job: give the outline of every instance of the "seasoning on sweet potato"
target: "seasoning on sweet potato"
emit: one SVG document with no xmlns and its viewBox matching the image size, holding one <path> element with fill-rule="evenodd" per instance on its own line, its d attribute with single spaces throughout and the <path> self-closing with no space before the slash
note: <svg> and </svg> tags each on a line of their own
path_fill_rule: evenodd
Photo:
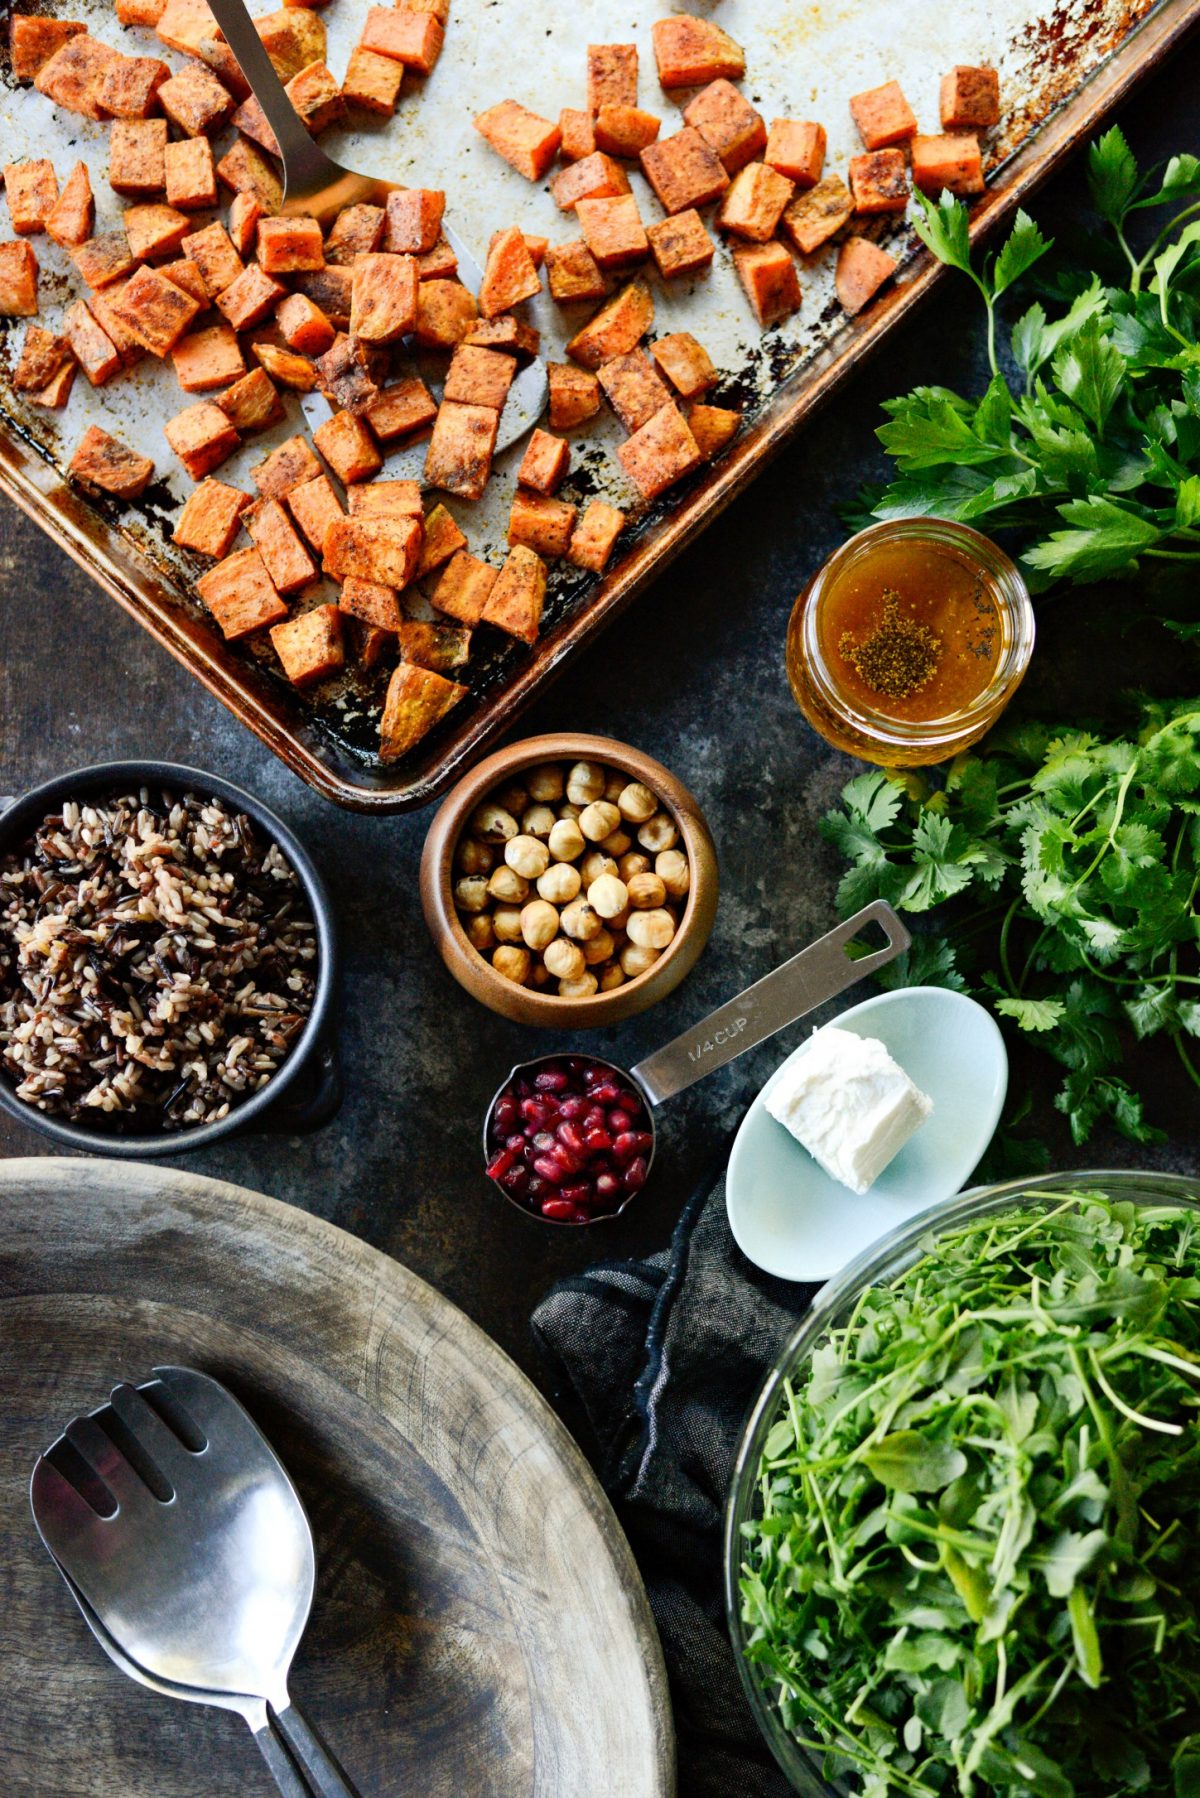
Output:
<svg viewBox="0 0 1200 1798">
<path fill-rule="evenodd" d="M 754 242 L 765 243 L 773 236 L 794 190 L 792 182 L 764 163 L 754 161 L 738 172 L 724 197 L 717 218 L 718 226 L 724 231 Z"/>
<path fill-rule="evenodd" d="M 851 236 L 840 246 L 836 268 L 836 290 L 840 304 L 852 316 L 862 310 L 878 291 L 894 274 L 898 265 L 897 259 L 866 238 Z"/>
<path fill-rule="evenodd" d="M 654 22 L 651 31 L 660 85 L 667 90 L 683 87 L 700 86 L 721 78 L 741 79 L 745 73 L 745 53 L 732 37 L 712 21 L 687 15 L 676 15 Z"/>
<path fill-rule="evenodd" d="M 630 194 L 606 199 L 580 199 L 575 209 L 588 249 L 601 269 L 620 269 L 645 260 L 649 254 L 649 244 L 635 198 Z"/>
<path fill-rule="evenodd" d="M 448 241 L 443 236 L 439 238 L 431 250 L 418 254 L 416 260 L 419 281 L 454 278 L 458 270 L 458 258 Z"/>
<path fill-rule="evenodd" d="M 216 305 L 236 331 L 243 331 L 263 322 L 286 295 L 287 290 L 256 263 L 251 263 L 226 287 L 216 297 Z"/>
<path fill-rule="evenodd" d="M 282 201 L 282 183 L 274 167 L 265 154 L 246 138 L 239 138 L 217 163 L 218 179 L 235 194 L 246 193 L 255 199 L 263 215 L 272 216 L 278 214 Z"/>
<path fill-rule="evenodd" d="M 182 252 L 199 266 L 210 295 L 215 299 L 242 274 L 244 266 L 224 226 L 214 221 L 199 231 L 187 234 L 181 244 Z"/>
<path fill-rule="evenodd" d="M 69 473 L 84 486 L 105 491 L 123 499 L 139 498 L 155 473 L 152 459 L 137 454 L 98 426 L 92 425 L 86 431 L 68 465 Z"/>
<path fill-rule="evenodd" d="M 581 238 L 548 248 L 546 260 L 547 276 L 550 294 L 557 301 L 564 304 L 587 299 L 603 298 L 608 290 L 604 274 L 586 243 Z"/>
<path fill-rule="evenodd" d="M 563 161 L 569 163 L 578 161 L 591 154 L 596 148 L 592 113 L 584 110 L 564 108 L 559 113 L 560 153 Z"/>
<path fill-rule="evenodd" d="M 350 620 L 351 638 L 363 667 L 368 669 L 391 657 L 396 652 L 397 642 L 395 633 L 385 631 L 357 620 Z"/>
<path fill-rule="evenodd" d="M 198 264 L 191 259 L 181 257 L 161 265 L 160 270 L 164 277 L 195 299 L 202 311 L 210 307 L 210 297 L 206 281 Z"/>
<path fill-rule="evenodd" d="M 155 24 L 156 34 L 163 43 L 186 54 L 198 56 L 206 37 L 216 34 L 216 22 L 205 0 L 167 0 Z"/>
<path fill-rule="evenodd" d="M 728 79 L 719 78 L 696 94 L 683 111 L 685 124 L 697 130 L 718 156 L 731 176 L 762 153 L 767 142 L 767 133 L 763 117 Z"/>
<path fill-rule="evenodd" d="M 468 663 L 473 633 L 469 628 L 439 624 L 422 620 L 401 620 L 397 633 L 397 644 L 402 662 L 443 674 Z"/>
<path fill-rule="evenodd" d="M 603 501 L 593 499 L 586 506 L 574 530 L 568 550 L 568 559 L 573 565 L 601 574 L 607 565 L 613 546 L 625 523 L 625 513 Z"/>
<path fill-rule="evenodd" d="M 98 100 L 103 110 L 114 117 L 129 119 L 145 119 L 158 109 L 158 92 L 171 74 L 170 67 L 159 58 L 124 56 L 107 67 L 98 87 Z"/>
<path fill-rule="evenodd" d="M 802 254 L 811 256 L 841 230 L 852 216 L 854 209 L 853 197 L 841 177 L 835 174 L 821 179 L 811 190 L 798 193 L 784 210 L 782 229 Z"/>
<path fill-rule="evenodd" d="M 437 404 L 420 378 L 409 376 L 383 389 L 375 400 L 368 405 L 364 414 L 375 436 L 383 443 L 390 443 L 412 435 L 429 427 L 436 416 Z"/>
<path fill-rule="evenodd" d="M 550 183 L 551 193 L 560 210 L 571 211 L 581 198 L 608 198 L 631 192 L 628 176 L 624 169 L 610 156 L 596 149 L 589 155 L 559 171 Z"/>
<path fill-rule="evenodd" d="M 917 120 L 898 82 L 893 80 L 850 97 L 849 108 L 866 150 L 873 151 L 908 142 L 917 132 Z"/>
<path fill-rule="evenodd" d="M 468 540 L 444 505 L 438 502 L 425 518 L 423 544 L 415 578 L 420 580 L 442 568 L 453 556 L 466 547 Z"/>
<path fill-rule="evenodd" d="M 307 355 L 323 354 L 334 342 L 336 335 L 335 329 L 325 314 L 305 295 L 298 293 L 287 294 L 275 311 L 275 320 L 289 348 Z"/>
<path fill-rule="evenodd" d="M 518 484 L 541 494 L 551 495 L 555 493 L 568 472 L 570 464 L 570 447 L 567 442 L 538 427 L 530 435 L 517 476 Z"/>
<path fill-rule="evenodd" d="M 165 152 L 168 139 L 167 121 L 162 118 L 148 119 L 120 119 L 113 122 L 109 137 L 108 181 L 113 190 L 124 195 L 141 196 L 161 193 L 165 187 Z"/>
<path fill-rule="evenodd" d="M 53 241 L 64 247 L 71 248 L 82 244 L 89 238 L 94 227 L 94 200 L 87 165 L 80 161 L 75 164 L 46 220 L 45 229 Z"/>
<path fill-rule="evenodd" d="M 216 403 L 243 437 L 255 434 L 268 428 L 283 416 L 283 408 L 274 385 L 262 367 L 251 370 L 217 396 Z"/>
<path fill-rule="evenodd" d="M 818 123 L 778 118 L 772 120 L 762 160 L 800 188 L 812 188 L 819 182 L 822 173 L 827 143 L 825 128 Z"/>
<path fill-rule="evenodd" d="M 703 206 L 720 197 L 729 185 L 729 177 L 718 155 L 694 127 L 686 126 L 677 133 L 648 145 L 641 153 L 639 160 L 643 171 L 664 210 L 670 215 Z"/>
<path fill-rule="evenodd" d="M 541 281 L 522 233 L 516 226 L 496 234 L 490 245 L 485 270 L 478 297 L 478 309 L 485 318 L 498 316 L 541 290 Z"/>
<path fill-rule="evenodd" d="M 339 411 L 313 431 L 313 442 L 321 455 L 345 486 L 366 480 L 378 472 L 382 465 L 382 458 L 369 431 L 360 418 L 347 411 Z"/>
<path fill-rule="evenodd" d="M 309 545 L 318 555 L 323 557 L 325 538 L 331 525 L 344 516 L 344 511 L 329 478 L 322 473 L 290 489 L 285 496 L 287 507 Z"/>
<path fill-rule="evenodd" d="M 109 68 L 123 60 L 118 52 L 84 32 L 67 38 L 58 50 L 41 65 L 34 78 L 34 86 L 59 107 L 96 121 L 102 121 L 107 116 L 100 101 L 102 85 Z"/>
<path fill-rule="evenodd" d="M 115 230 L 89 239 L 71 249 L 71 259 L 86 286 L 94 291 L 130 275 L 135 265 L 124 230 Z"/>
<path fill-rule="evenodd" d="M 242 521 L 260 555 L 275 586 L 281 595 L 287 596 L 312 583 L 317 577 L 317 568 L 279 500 L 261 497 L 245 509 Z"/>
<path fill-rule="evenodd" d="M 242 512 L 251 504 L 249 496 L 238 489 L 209 476 L 194 489 L 182 507 L 173 530 L 172 542 L 184 548 L 217 560 L 226 555 L 236 537 Z"/>
<path fill-rule="evenodd" d="M 760 326 L 766 329 L 798 310 L 801 303 L 801 289 L 795 266 L 787 249 L 781 242 L 747 246 L 734 249 L 733 258 L 737 273 Z"/>
<path fill-rule="evenodd" d="M 535 269 L 542 267 L 549 244 L 548 238 L 527 232 L 522 232 L 525 245 Z M 488 247 L 489 254 L 502 234 L 497 230 L 491 236 Z"/>
<path fill-rule="evenodd" d="M 32 159 L 4 165 L 4 189 L 13 230 L 19 235 L 31 235 L 44 231 L 58 199 L 58 187 L 53 165 L 48 159 Z"/>
<path fill-rule="evenodd" d="M 38 324 L 30 324 L 25 330 L 20 354 L 12 376 L 12 382 L 15 389 L 22 392 L 35 392 L 45 387 L 65 364 L 73 360 L 69 343 L 65 337 L 58 336 Z"/>
<path fill-rule="evenodd" d="M 58 371 L 44 387 L 28 395 L 30 402 L 41 407 L 49 409 L 57 409 L 65 406 L 70 396 L 78 366 L 73 357 L 58 370 Z"/>
<path fill-rule="evenodd" d="M 699 465 L 701 458 L 699 449 L 682 414 L 674 404 L 668 404 L 616 449 L 617 455 L 625 471 L 647 501 L 651 501 Z"/>
<path fill-rule="evenodd" d="M 338 606 L 343 612 L 379 629 L 395 633 L 400 629 L 403 619 L 398 597 L 393 589 L 380 583 L 351 576 L 344 581 L 339 591 Z"/>
<path fill-rule="evenodd" d="M 481 499 L 490 473 L 500 415 L 493 408 L 443 401 L 438 410 L 426 454 L 424 473 L 428 484 L 473 500 Z"/>
<path fill-rule="evenodd" d="M 344 103 L 340 87 L 324 60 L 315 60 L 304 68 L 286 84 L 285 90 L 295 110 L 311 133 L 318 134 L 342 118 L 344 111 Z"/>
<path fill-rule="evenodd" d="M 577 508 L 572 503 L 519 488 L 512 500 L 507 534 L 509 545 L 523 544 L 546 558 L 560 558 L 566 555 L 574 528 Z"/>
<path fill-rule="evenodd" d="M 278 385 L 293 391 L 303 393 L 311 392 L 318 386 L 318 376 L 313 362 L 303 355 L 270 343 L 254 342 L 251 346 L 254 355 L 266 375 Z"/>
<path fill-rule="evenodd" d="M 741 424 L 741 413 L 735 410 L 697 403 L 691 407 L 687 415 L 688 426 L 704 460 L 712 460 L 736 434 Z"/>
<path fill-rule="evenodd" d="M 86 33 L 86 26 L 80 22 L 14 13 L 11 17 L 10 40 L 12 74 L 17 81 L 32 80 L 44 65 L 70 38 Z"/>
<path fill-rule="evenodd" d="M 324 250 L 325 264 L 351 267 L 359 254 L 374 252 L 382 247 L 386 223 L 386 212 L 382 207 L 361 203 L 343 209 L 333 221 L 326 236 Z"/>
<path fill-rule="evenodd" d="M 418 283 L 417 318 L 414 335 L 418 343 L 430 347 L 452 349 L 467 336 L 478 319 L 479 309 L 475 299 L 461 282 L 435 279 Z"/>
<path fill-rule="evenodd" d="M 327 531 L 323 547 L 323 566 L 327 574 L 340 582 L 352 577 L 374 581 L 397 591 L 403 590 L 415 576 L 420 555 L 423 527 L 420 518 L 402 518 L 369 515 L 336 519 Z"/>
<path fill-rule="evenodd" d="M 415 260 L 411 255 L 377 252 L 360 255 L 353 266 L 353 277 L 350 331 L 352 337 L 367 343 L 387 345 L 411 333 L 417 322 L 418 280 Z"/>
<path fill-rule="evenodd" d="M 395 669 L 389 682 L 380 727 L 380 760 L 385 763 L 398 759 L 414 747 L 469 691 L 466 686 L 449 680 L 434 671 L 425 669 L 414 663 L 402 662 Z"/>
<path fill-rule="evenodd" d="M 318 383 L 334 410 L 345 410 L 362 416 L 379 396 L 379 377 L 387 364 L 387 351 L 378 347 L 359 343 L 340 332 L 330 349 L 316 359 Z"/>
<path fill-rule="evenodd" d="M 234 249 L 241 258 L 248 258 L 254 250 L 257 238 L 257 225 L 263 213 L 262 204 L 252 191 L 236 191 L 229 207 L 227 217 L 227 232 Z M 314 277 L 308 274 L 299 280 L 310 280 Z M 318 278 L 322 271 L 316 271 Z"/>
<path fill-rule="evenodd" d="M 215 206 L 217 202 L 217 185 L 211 145 L 205 137 L 195 137 L 167 143 L 165 154 L 166 195 L 168 204 L 180 210 L 197 210 Z"/>
<path fill-rule="evenodd" d="M 293 273 L 318 269 L 324 266 L 324 241 L 319 223 L 315 218 L 292 215 L 287 217 L 264 217 L 259 220 L 257 232 L 257 259 L 263 270 L 269 274 Z"/>
<path fill-rule="evenodd" d="M 341 90 L 344 103 L 378 117 L 390 117 L 394 114 L 405 76 L 404 64 L 358 45 L 351 52 Z"/>
<path fill-rule="evenodd" d="M 322 269 L 301 274 L 292 278 L 291 285 L 293 289 L 306 295 L 326 314 L 337 329 L 343 331 L 348 328 L 352 303 L 353 271 L 351 267 L 342 266 L 326 267 Z"/>
<path fill-rule="evenodd" d="M 565 364 L 548 363 L 547 367 L 548 387 L 548 422 L 554 429 L 565 430 L 585 422 L 600 412 L 602 398 L 596 374 Z"/>
<path fill-rule="evenodd" d="M 277 138 L 257 97 L 251 95 L 239 105 L 233 116 L 232 123 L 237 131 L 274 157 L 279 157 L 281 153 Z"/>
<path fill-rule="evenodd" d="M 144 265 L 139 267 L 112 302 L 113 309 L 134 340 L 151 354 L 161 358 L 169 354 L 201 309 L 196 301 L 155 269 Z"/>
<path fill-rule="evenodd" d="M 638 91 L 638 51 L 635 43 L 587 45 L 587 104 L 589 112 L 594 116 L 606 105 L 636 106 Z"/>
<path fill-rule="evenodd" d="M 289 439 L 270 453 L 264 461 L 251 469 L 251 476 L 260 494 L 265 497 L 284 498 L 292 489 L 324 473 L 321 465 L 306 439 L 298 435 Z"/>
<path fill-rule="evenodd" d="M 165 423 L 163 429 L 168 442 L 192 479 L 198 481 L 226 460 L 239 447 L 240 435 L 222 409 L 205 399 L 186 408 Z"/>
<path fill-rule="evenodd" d="M 114 11 L 119 22 L 126 25 L 145 26 L 152 29 L 156 26 L 165 8 L 166 0 L 115 0 Z"/>
<path fill-rule="evenodd" d="M 239 640 L 262 628 L 271 626 L 287 617 L 287 606 L 276 590 L 257 550 L 250 548 L 226 556 L 197 580 L 196 590 L 228 641 Z"/>
<path fill-rule="evenodd" d="M 297 687 L 307 686 L 327 678 L 344 666 L 344 643 L 342 631 L 342 616 L 336 605 L 324 604 L 273 626 L 269 633 L 272 645 L 289 680 Z"/>
<path fill-rule="evenodd" d="M 360 41 L 363 49 L 385 56 L 423 75 L 432 73 L 444 41 L 444 28 L 434 15 L 394 6 L 369 8 Z"/>
<path fill-rule="evenodd" d="M 490 407 L 499 413 L 503 409 L 517 366 L 514 358 L 489 349 L 460 345 L 454 351 L 446 376 L 443 400 Z"/>
<path fill-rule="evenodd" d="M 498 576 L 497 570 L 462 549 L 455 554 L 444 569 L 433 594 L 431 602 L 435 609 L 469 626 L 473 626 L 478 623 Z"/>
<path fill-rule="evenodd" d="M 936 195 L 946 190 L 961 196 L 984 192 L 984 178 L 979 140 L 971 132 L 933 136 L 915 136 L 911 144 L 912 184 L 925 193 Z"/>
<path fill-rule="evenodd" d="M 24 239 L 10 242 L 0 242 L 0 316 L 34 316 L 38 311 L 38 261 L 32 248 Z"/>
<path fill-rule="evenodd" d="M 125 208 L 122 221 L 131 253 L 136 260 L 153 261 L 178 254 L 193 222 L 186 215 L 163 203 L 147 202 Z"/>
<path fill-rule="evenodd" d="M 313 62 L 324 59 L 327 47 L 327 34 L 324 22 L 308 9 L 286 7 L 254 19 L 254 25 L 281 82 L 287 83 Z"/>
<path fill-rule="evenodd" d="M 168 119 L 187 136 L 207 136 L 215 133 L 228 121 L 234 109 L 234 97 L 217 77 L 206 68 L 188 65 L 169 77 L 158 90 L 158 99 Z"/>
<path fill-rule="evenodd" d="M 699 273 L 711 266 L 715 253 L 715 245 L 694 207 L 657 222 L 647 228 L 647 238 L 660 275 L 666 279 Z"/>
<path fill-rule="evenodd" d="M 130 330 L 127 323 L 120 315 L 118 306 L 130 281 L 126 280 L 106 287 L 100 292 L 89 295 L 85 302 L 88 309 L 116 348 L 123 368 L 133 367 L 144 358 L 146 352 L 144 344 Z"/>
<path fill-rule="evenodd" d="M 600 368 L 598 378 L 609 402 L 627 432 L 635 433 L 664 407 L 672 403 L 671 396 L 643 351 L 636 349 L 609 361 Z"/>
<path fill-rule="evenodd" d="M 423 524 L 424 514 L 420 483 L 412 480 L 399 479 L 395 480 L 376 480 L 350 488 L 348 492 L 349 513 L 351 517 L 367 516 L 417 520 Z"/>
<path fill-rule="evenodd" d="M 92 386 L 101 386 L 120 372 L 123 365 L 121 356 L 113 341 L 89 311 L 83 301 L 76 301 L 66 311 L 63 321 L 63 330 L 73 353 Z"/>
<path fill-rule="evenodd" d="M 431 250 L 439 239 L 445 205 L 445 193 L 440 190 L 406 188 L 392 192 L 387 198 L 385 232 L 383 249 L 394 254 L 416 255 Z"/>
<path fill-rule="evenodd" d="M 474 120 L 475 128 L 495 152 L 520 174 L 530 181 L 537 181 L 543 178 L 559 149 L 561 134 L 557 124 L 538 115 L 513 100 L 505 100 L 481 113 Z"/>
<path fill-rule="evenodd" d="M 652 325 L 655 305 L 648 289 L 642 281 L 634 281 L 611 298 L 567 344 L 566 354 L 587 369 L 596 370 L 603 363 L 634 348 Z"/>
<path fill-rule="evenodd" d="M 848 170 L 850 187 L 856 212 L 866 215 L 904 213 L 908 202 L 910 189 L 904 154 L 899 148 L 885 148 L 850 158 Z"/>
<path fill-rule="evenodd" d="M 477 347 L 493 348 L 516 357 L 519 363 L 526 363 L 536 357 L 540 350 L 540 333 L 535 327 L 511 314 L 502 314 L 493 319 L 476 321 L 463 341 Z"/>
<path fill-rule="evenodd" d="M 651 343 L 650 350 L 656 364 L 682 398 L 688 400 L 694 399 L 717 382 L 717 372 L 709 354 L 692 334 L 685 332 L 674 332 Z"/>
<path fill-rule="evenodd" d="M 547 581 L 547 570 L 540 556 L 526 545 L 518 544 L 511 548 L 487 598 L 480 621 L 489 624 L 528 644 L 535 642 L 538 634 Z"/>
<path fill-rule="evenodd" d="M 612 156 L 635 160 L 642 150 L 657 139 L 661 128 L 661 118 L 634 105 L 606 104 L 600 108 L 596 116 L 594 130 L 594 144 L 597 149 Z"/>
<path fill-rule="evenodd" d="M 194 331 L 180 339 L 171 352 L 176 378 L 181 388 L 188 393 L 201 393 L 228 386 L 245 373 L 245 365 L 236 335 L 227 324 L 218 323 Z"/>
<path fill-rule="evenodd" d="M 939 106 L 940 120 L 944 131 L 986 131 L 999 123 L 1000 114 L 999 78 L 995 68 L 988 66 L 957 65 L 940 81 Z"/>
</svg>

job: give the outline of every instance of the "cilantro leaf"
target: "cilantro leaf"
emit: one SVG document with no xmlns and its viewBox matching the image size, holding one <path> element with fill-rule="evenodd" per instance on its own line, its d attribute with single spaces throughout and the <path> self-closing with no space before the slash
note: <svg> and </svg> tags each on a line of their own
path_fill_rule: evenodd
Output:
<svg viewBox="0 0 1200 1798">
<path fill-rule="evenodd" d="M 1008 996 L 994 1000 L 994 1008 L 1000 1015 L 1013 1019 L 1025 1032 L 1042 1032 L 1054 1028 L 1062 1017 L 1065 1008 L 1063 1001 L 1052 998 L 1016 998 Z"/>
</svg>

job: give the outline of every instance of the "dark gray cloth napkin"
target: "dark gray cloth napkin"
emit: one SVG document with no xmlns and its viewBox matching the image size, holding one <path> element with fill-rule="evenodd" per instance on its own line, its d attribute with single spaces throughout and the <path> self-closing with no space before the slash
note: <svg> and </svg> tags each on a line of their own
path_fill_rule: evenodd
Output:
<svg viewBox="0 0 1200 1798">
<path fill-rule="evenodd" d="M 588 1452 L 626 1530 L 647 1586 L 669 1673 L 678 1738 L 680 1798 L 785 1798 L 790 1789 L 754 1724 L 741 1684 L 725 1626 L 722 1587 L 722 1536 L 724 1505 L 746 1409 L 816 1291 L 759 1273 L 741 1254 L 728 1231 L 723 1176 L 714 1187 L 711 1176 L 684 1209 L 669 1248 L 643 1262 L 603 1262 L 554 1286 L 533 1314 L 532 1327 L 556 1400 Z"/>
</svg>

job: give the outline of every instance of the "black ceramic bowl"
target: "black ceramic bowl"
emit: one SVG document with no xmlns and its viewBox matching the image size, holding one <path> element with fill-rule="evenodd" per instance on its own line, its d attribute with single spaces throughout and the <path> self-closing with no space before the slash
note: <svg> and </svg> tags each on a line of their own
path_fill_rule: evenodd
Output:
<svg viewBox="0 0 1200 1798">
<path fill-rule="evenodd" d="M 0 1066 L 0 1106 L 18 1121 L 38 1129 L 66 1148 L 112 1157 L 152 1159 L 189 1152 L 249 1127 L 280 1134 L 315 1130 L 334 1115 L 341 1101 L 341 1082 L 330 1027 L 338 961 L 330 899 L 322 879 L 307 851 L 286 824 L 250 793 L 214 775 L 183 765 L 151 761 L 116 761 L 67 772 L 6 803 L 0 799 L 0 857 L 27 838 L 39 823 L 69 800 L 110 799 L 140 787 L 214 797 L 247 814 L 267 838 L 277 843 L 299 878 L 315 925 L 318 949 L 314 1003 L 301 1035 L 286 1060 L 266 1084 L 216 1122 L 146 1134 L 123 1132 L 118 1125 L 95 1129 L 47 1114 L 17 1097 L 11 1077 Z"/>
</svg>

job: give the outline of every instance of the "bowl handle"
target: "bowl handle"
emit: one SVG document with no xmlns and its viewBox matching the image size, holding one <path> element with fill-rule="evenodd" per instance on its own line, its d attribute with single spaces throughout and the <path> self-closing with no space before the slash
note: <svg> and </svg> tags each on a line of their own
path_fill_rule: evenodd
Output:
<svg viewBox="0 0 1200 1798">
<path fill-rule="evenodd" d="M 282 1098 L 247 1125 L 247 1134 L 255 1132 L 284 1135 L 297 1135 L 313 1132 L 332 1120 L 343 1103 L 344 1089 L 340 1060 L 333 1036 L 329 1032 L 318 1044 L 314 1054 L 315 1067 L 309 1080 L 303 1083 L 310 1088 L 303 1096 Z"/>
</svg>

